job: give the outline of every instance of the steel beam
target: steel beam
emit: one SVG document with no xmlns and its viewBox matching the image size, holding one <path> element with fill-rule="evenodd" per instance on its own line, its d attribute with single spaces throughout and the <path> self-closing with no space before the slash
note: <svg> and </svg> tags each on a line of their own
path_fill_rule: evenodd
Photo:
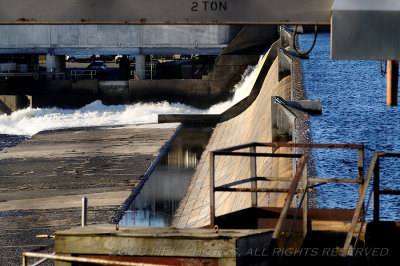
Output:
<svg viewBox="0 0 400 266">
<path fill-rule="evenodd" d="M 332 9 L 331 48 L 331 55 L 333 59 L 360 60 L 368 59 L 369 60 L 396 60 L 400 59 L 400 33 L 399 29 L 400 21 L 400 1 L 396 0 L 336 0 Z"/>
<path fill-rule="evenodd" d="M 0 24 L 266 24 L 281 25 L 285 24 L 314 25 L 330 25 L 331 11 L 334 0 L 245 0 L 217 0 L 213 1 L 195 0 L 79 0 L 18 0 L 12 1 L 0 0 Z"/>
</svg>

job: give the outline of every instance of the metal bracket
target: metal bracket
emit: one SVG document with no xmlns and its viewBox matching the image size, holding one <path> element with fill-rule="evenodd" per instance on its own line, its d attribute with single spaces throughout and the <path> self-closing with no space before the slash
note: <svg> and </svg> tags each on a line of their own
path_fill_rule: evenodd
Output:
<svg viewBox="0 0 400 266">
<path fill-rule="evenodd" d="M 306 113 L 314 115 L 320 115 L 322 112 L 322 106 L 319 101 L 311 100 L 285 101 L 282 97 L 278 96 L 271 96 L 271 111 L 272 139 L 273 142 L 284 142 L 291 141 L 293 137 L 294 126 L 295 124 L 295 120 L 299 114 Z"/>
</svg>

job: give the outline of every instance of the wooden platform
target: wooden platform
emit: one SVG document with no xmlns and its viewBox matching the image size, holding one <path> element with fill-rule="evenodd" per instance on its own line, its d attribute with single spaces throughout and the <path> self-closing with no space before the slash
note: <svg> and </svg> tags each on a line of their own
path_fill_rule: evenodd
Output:
<svg viewBox="0 0 400 266">
<path fill-rule="evenodd" d="M 263 249 L 265 254 L 271 238 L 272 230 L 231 230 L 195 229 L 159 228 L 139 227 L 121 227 L 117 231 L 114 225 L 95 225 L 84 227 L 78 227 L 68 230 L 55 232 L 55 251 L 57 255 L 71 255 L 80 257 L 109 259 L 145 263 L 161 263 L 165 265 L 212 265 L 247 265 L 254 262 L 261 261 L 262 256 L 254 256 L 256 251 L 261 255 Z M 72 265 L 67 263 L 57 262 L 56 265 Z"/>
</svg>

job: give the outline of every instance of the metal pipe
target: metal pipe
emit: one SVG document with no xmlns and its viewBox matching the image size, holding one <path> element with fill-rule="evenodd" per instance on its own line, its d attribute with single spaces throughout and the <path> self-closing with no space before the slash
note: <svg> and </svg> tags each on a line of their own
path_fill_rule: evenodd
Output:
<svg viewBox="0 0 400 266">
<path fill-rule="evenodd" d="M 257 157 L 250 157 L 250 167 L 251 177 L 256 177 L 257 179 Z M 256 207 L 257 205 L 257 192 L 252 192 L 251 195 L 251 205 L 252 207 Z M 257 189 L 257 180 L 253 180 L 251 183 L 251 188 L 253 189 Z M 250 147 L 250 153 L 257 153 L 256 150 L 256 146 L 252 146 L 254 147 Z"/>
<path fill-rule="evenodd" d="M 29 252 L 24 252 L 23 254 L 23 258 L 29 257 L 36 258 L 44 258 L 62 261 L 73 262 L 91 263 L 95 264 L 106 265 L 132 266 L 136 266 L 153 265 L 151 266 L 160 265 L 165 265 L 163 264 L 156 264 L 140 263 L 121 261 L 110 260 L 104 259 L 90 258 L 80 257 L 76 257 L 61 255 L 45 254 L 41 253 Z"/>
<path fill-rule="evenodd" d="M 350 229 L 347 234 L 346 238 L 341 255 L 346 256 L 347 256 L 349 251 L 350 245 L 357 223 L 359 220 L 360 214 L 364 206 L 364 200 L 366 196 L 371 179 L 374 172 L 375 166 L 377 162 L 379 159 L 379 154 L 375 153 L 372 158 L 370 164 L 365 181 L 363 185 L 362 193 L 359 196 L 356 208 L 354 212 Z"/>
<path fill-rule="evenodd" d="M 303 206 L 303 236 L 305 239 L 308 229 L 308 207 L 309 209 L 308 202 L 308 178 L 307 163 L 305 163 L 305 167 L 304 165 L 302 176 L 303 176 L 303 189 L 304 189 L 302 197 L 303 198 L 302 202 Z M 300 203 L 299 208 L 301 204 L 302 203 Z"/>
<path fill-rule="evenodd" d="M 303 173 L 303 170 L 306 164 L 307 159 L 307 155 L 303 155 L 299 163 L 298 168 L 294 177 L 291 185 L 287 194 L 287 196 L 276 226 L 272 236 L 273 239 L 277 240 L 280 234 L 283 223 L 286 218 L 289 208 L 298 185 L 298 183 Z M 271 248 L 275 248 L 273 247 L 271 246 Z"/>
<path fill-rule="evenodd" d="M 246 192 L 253 193 L 257 192 L 276 193 L 286 193 L 290 190 L 286 188 L 238 188 L 220 187 L 216 187 L 215 186 L 214 191 L 223 192 Z M 299 190 L 294 191 L 297 193 L 303 191 L 299 189 Z"/>
<path fill-rule="evenodd" d="M 399 61 L 397 60 L 387 60 L 387 105 L 390 106 L 397 106 L 398 104 L 398 85 L 399 65 Z"/>
<path fill-rule="evenodd" d="M 374 169 L 374 177 L 373 184 L 374 196 L 373 215 L 373 220 L 374 222 L 378 222 L 380 218 L 379 216 L 380 202 L 379 203 L 380 195 L 380 182 L 379 171 L 380 167 L 379 162 L 379 158 L 378 156 Z"/>
<path fill-rule="evenodd" d="M 214 188 L 215 185 L 214 180 L 214 173 L 215 161 L 214 152 L 210 152 L 210 223 L 211 227 L 214 227 L 215 212 Z"/>
<path fill-rule="evenodd" d="M 225 151 L 223 152 L 238 150 L 254 146 L 269 147 L 279 148 L 280 147 L 284 147 L 313 148 L 326 148 L 347 149 L 362 149 L 365 147 L 361 144 L 335 144 L 313 143 L 291 143 L 281 142 L 265 143 L 255 142 L 253 143 L 245 144 L 243 145 L 239 145 L 227 148 L 216 150 L 213 152 L 220 152 Z"/>
<path fill-rule="evenodd" d="M 82 200 L 82 227 L 86 226 L 87 224 L 87 205 L 88 201 L 87 197 L 83 197 Z"/>
</svg>

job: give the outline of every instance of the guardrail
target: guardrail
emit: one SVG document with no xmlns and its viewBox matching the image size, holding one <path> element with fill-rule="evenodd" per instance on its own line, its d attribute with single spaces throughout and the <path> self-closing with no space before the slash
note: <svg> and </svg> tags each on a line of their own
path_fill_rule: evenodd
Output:
<svg viewBox="0 0 400 266">
<path fill-rule="evenodd" d="M 53 247 L 54 244 L 50 244 L 52 245 L 32 251 L 28 252 L 23 252 L 23 259 L 22 266 L 38 266 L 44 263 L 49 260 L 61 261 L 68 262 L 72 262 L 75 266 L 74 262 L 79 263 L 99 265 L 107 265 L 130 266 L 143 266 L 150 265 L 154 266 L 161 265 L 165 264 L 141 263 L 130 262 L 119 260 L 111 260 L 96 258 L 77 257 L 66 255 L 58 255 L 54 254 L 38 253 L 40 252 Z M 29 265 L 28 258 L 41 258 L 41 260 Z"/>
<path fill-rule="evenodd" d="M 156 70 L 154 68 L 153 70 L 149 70 L 141 71 L 141 72 L 146 78 L 150 78 L 151 81 L 156 74 Z M 135 70 L 131 70 L 130 76 L 132 79 L 141 80 L 136 71 Z"/>
<path fill-rule="evenodd" d="M 76 257 L 68 255 L 58 255 L 54 253 L 50 254 L 44 253 L 39 252 L 45 251 L 49 249 L 54 248 L 54 244 L 50 244 L 50 245 L 26 252 L 23 252 L 22 257 L 22 266 L 37 266 L 41 265 L 49 260 L 62 261 L 67 262 L 71 262 L 75 265 L 74 263 L 78 263 L 100 265 L 107 265 L 130 266 L 143 266 L 150 265 L 148 266 L 166 265 L 164 264 L 142 263 L 130 262 L 119 260 L 112 259 L 109 260 L 101 258 Z M 29 264 L 28 259 L 30 258 L 39 258 L 40 260 L 32 264 Z"/>
<path fill-rule="evenodd" d="M 4 78 L 17 77 L 32 77 L 35 79 L 39 79 L 39 66 L 37 65 L 20 64 L 12 63 L 0 63 L 0 77 Z"/>
<path fill-rule="evenodd" d="M 97 71 L 95 70 L 71 70 L 71 79 L 75 80 L 80 79 L 93 79 L 97 78 Z"/>
<path fill-rule="evenodd" d="M 359 197 L 363 191 L 364 175 L 364 146 L 356 144 L 326 144 L 304 143 L 251 143 L 213 151 L 210 154 L 210 225 L 215 227 L 215 192 L 247 192 L 251 193 L 251 200 L 253 208 L 257 206 L 257 192 L 282 193 L 288 193 L 272 237 L 274 243 L 277 240 L 280 234 L 290 206 L 295 194 L 301 193 L 301 199 L 297 207 L 296 213 L 286 239 L 288 239 L 293 228 L 300 210 L 303 212 L 303 235 L 307 234 L 308 196 L 308 189 L 328 183 L 351 183 L 358 184 Z M 306 165 L 307 159 L 307 155 L 294 153 L 293 154 L 271 153 L 257 153 L 256 147 L 270 147 L 276 150 L 282 147 L 295 148 L 343 149 L 354 149 L 358 151 L 358 175 L 357 179 L 351 178 L 308 178 Z M 215 187 L 215 156 L 242 156 L 251 157 L 250 162 L 251 176 L 250 178 Z M 256 157 L 277 157 L 299 159 L 293 178 L 281 177 L 258 177 L 256 170 Z M 257 181 L 265 181 L 292 182 L 288 189 L 276 188 L 257 188 Z M 242 184 L 251 182 L 251 188 L 233 188 L 234 185 Z M 298 189 L 299 181 L 302 180 L 302 188 Z M 249 152 L 237 151 L 249 148 Z M 311 183 L 319 183 L 314 185 L 308 185 Z M 363 205 L 359 207 L 362 209 Z"/>
<path fill-rule="evenodd" d="M 358 201 L 355 212 L 353 217 L 351 226 L 346 238 L 343 248 L 342 255 L 346 256 L 349 255 L 349 251 L 352 238 L 356 228 L 357 223 L 359 222 L 361 213 L 363 209 L 364 202 L 367 194 L 369 185 L 373 176 L 373 189 L 369 197 L 369 201 L 372 194 L 374 195 L 373 210 L 373 222 L 379 222 L 380 218 L 380 195 L 400 195 L 400 190 L 386 189 L 380 189 L 380 158 L 389 157 L 396 158 L 400 158 L 400 153 L 393 153 L 375 152 L 371 160 L 370 164 L 365 181 L 363 185 L 361 193 L 359 195 Z M 360 237 L 360 233 L 366 220 L 363 220 L 359 230 L 357 238 L 355 242 L 356 244 Z"/>
</svg>

